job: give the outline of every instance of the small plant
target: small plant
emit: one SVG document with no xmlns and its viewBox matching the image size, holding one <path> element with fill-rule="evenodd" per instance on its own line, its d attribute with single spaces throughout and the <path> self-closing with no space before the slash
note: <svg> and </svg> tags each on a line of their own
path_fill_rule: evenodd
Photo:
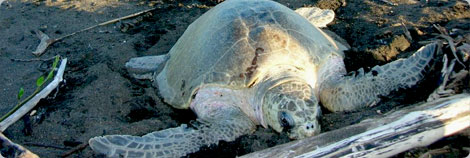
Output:
<svg viewBox="0 0 470 158">
<path fill-rule="evenodd" d="M 17 96 L 18 102 L 18 104 L 11 110 L 6 114 L 0 118 L 0 122 L 1 122 L 7 118 L 21 107 L 38 93 L 43 89 L 44 82 L 45 83 L 49 81 L 53 78 L 54 72 L 57 68 L 57 65 L 60 59 L 60 55 L 56 55 L 52 67 L 46 78 L 44 76 L 40 76 L 36 81 L 36 86 L 37 86 L 34 92 L 29 96 L 25 99 L 21 101 L 22 96 L 23 98 L 24 93 L 24 89 L 22 86 L 20 89 Z"/>
</svg>

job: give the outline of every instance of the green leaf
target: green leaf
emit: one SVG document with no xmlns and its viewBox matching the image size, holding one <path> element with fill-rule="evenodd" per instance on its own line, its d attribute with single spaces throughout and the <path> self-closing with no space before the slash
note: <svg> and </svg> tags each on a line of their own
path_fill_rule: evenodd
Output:
<svg viewBox="0 0 470 158">
<path fill-rule="evenodd" d="M 42 76 L 38 78 L 36 82 L 37 87 L 41 87 L 44 83 L 44 76 Z"/>
<path fill-rule="evenodd" d="M 21 87 L 18 93 L 18 96 L 17 97 L 19 101 L 22 97 L 24 93 L 24 91 L 23 87 Z"/>
</svg>

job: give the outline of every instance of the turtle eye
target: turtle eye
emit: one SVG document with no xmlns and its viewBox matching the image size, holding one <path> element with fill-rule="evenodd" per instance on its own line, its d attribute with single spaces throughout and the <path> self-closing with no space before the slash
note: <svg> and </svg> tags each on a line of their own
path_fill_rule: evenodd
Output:
<svg viewBox="0 0 470 158">
<path fill-rule="evenodd" d="M 295 126 L 295 124 L 293 118 L 286 112 L 280 112 L 279 115 L 279 119 L 281 127 L 283 127 L 283 130 L 288 130 Z"/>
</svg>

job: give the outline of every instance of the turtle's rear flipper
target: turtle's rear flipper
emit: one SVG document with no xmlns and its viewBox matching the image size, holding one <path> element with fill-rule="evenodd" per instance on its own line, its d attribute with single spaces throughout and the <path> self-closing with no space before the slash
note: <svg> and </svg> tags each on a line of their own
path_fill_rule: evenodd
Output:
<svg viewBox="0 0 470 158">
<path fill-rule="evenodd" d="M 295 12 L 299 14 L 305 18 L 312 24 L 317 27 L 321 28 L 326 27 L 326 25 L 334 20 L 335 14 L 332 10 L 328 9 L 322 9 L 315 7 L 303 7 L 295 10 Z"/>
<path fill-rule="evenodd" d="M 130 157 L 134 158 L 161 157 L 181 157 L 194 152 L 198 151 L 201 147 L 216 144 L 221 140 L 232 141 L 241 135 L 248 134 L 254 131 L 255 126 L 250 119 L 238 110 L 234 112 L 230 112 L 224 111 L 225 114 L 217 115 L 217 117 L 209 123 L 205 123 L 209 121 L 202 121 L 198 122 L 195 128 L 188 127 L 184 124 L 179 127 L 153 132 L 145 135 L 141 137 L 137 136 L 123 135 L 111 135 L 96 137 L 89 140 L 90 147 L 96 152 L 103 154 L 109 157 Z"/>
<path fill-rule="evenodd" d="M 307 19 L 311 24 L 319 28 L 324 28 L 321 30 L 329 36 L 330 37 L 326 37 L 337 45 L 336 46 L 341 52 L 347 50 L 351 48 L 347 42 L 339 36 L 337 35 L 333 32 L 326 29 L 326 25 L 334 20 L 335 14 L 332 10 L 328 9 L 322 9 L 315 7 L 303 7 L 295 10 L 295 12 Z M 331 37 L 331 39 L 328 38 Z"/>
<path fill-rule="evenodd" d="M 438 55 L 442 54 L 441 45 L 440 43 L 432 43 L 421 48 L 413 55 L 405 59 L 400 59 L 392 62 L 385 65 L 373 67 L 370 72 L 364 73 L 362 69 L 359 69 L 357 73 L 353 75 L 341 77 L 337 77 L 340 75 L 331 75 L 326 77 L 320 86 L 320 100 L 325 107 L 332 111 L 349 111 L 368 106 L 373 105 L 379 102 L 381 96 L 387 96 L 393 91 L 412 87 L 419 81 L 423 79 L 429 67 L 435 63 L 433 58 Z M 340 68 L 334 71 L 340 72 Z M 332 66 L 330 69 L 334 69 Z"/>
</svg>

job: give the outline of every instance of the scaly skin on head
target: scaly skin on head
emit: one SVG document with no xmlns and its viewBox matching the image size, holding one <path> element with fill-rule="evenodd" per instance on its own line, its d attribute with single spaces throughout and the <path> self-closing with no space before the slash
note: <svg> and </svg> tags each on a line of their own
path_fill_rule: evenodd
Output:
<svg viewBox="0 0 470 158">
<path fill-rule="evenodd" d="M 313 92 L 312 88 L 306 83 L 298 81 L 290 81 L 271 88 L 264 97 L 262 105 L 264 118 L 268 125 L 278 132 L 286 131 L 291 139 L 300 139 L 318 134 L 319 134 L 321 129 L 317 119 L 321 114 L 321 110 L 316 97 Z"/>
</svg>

